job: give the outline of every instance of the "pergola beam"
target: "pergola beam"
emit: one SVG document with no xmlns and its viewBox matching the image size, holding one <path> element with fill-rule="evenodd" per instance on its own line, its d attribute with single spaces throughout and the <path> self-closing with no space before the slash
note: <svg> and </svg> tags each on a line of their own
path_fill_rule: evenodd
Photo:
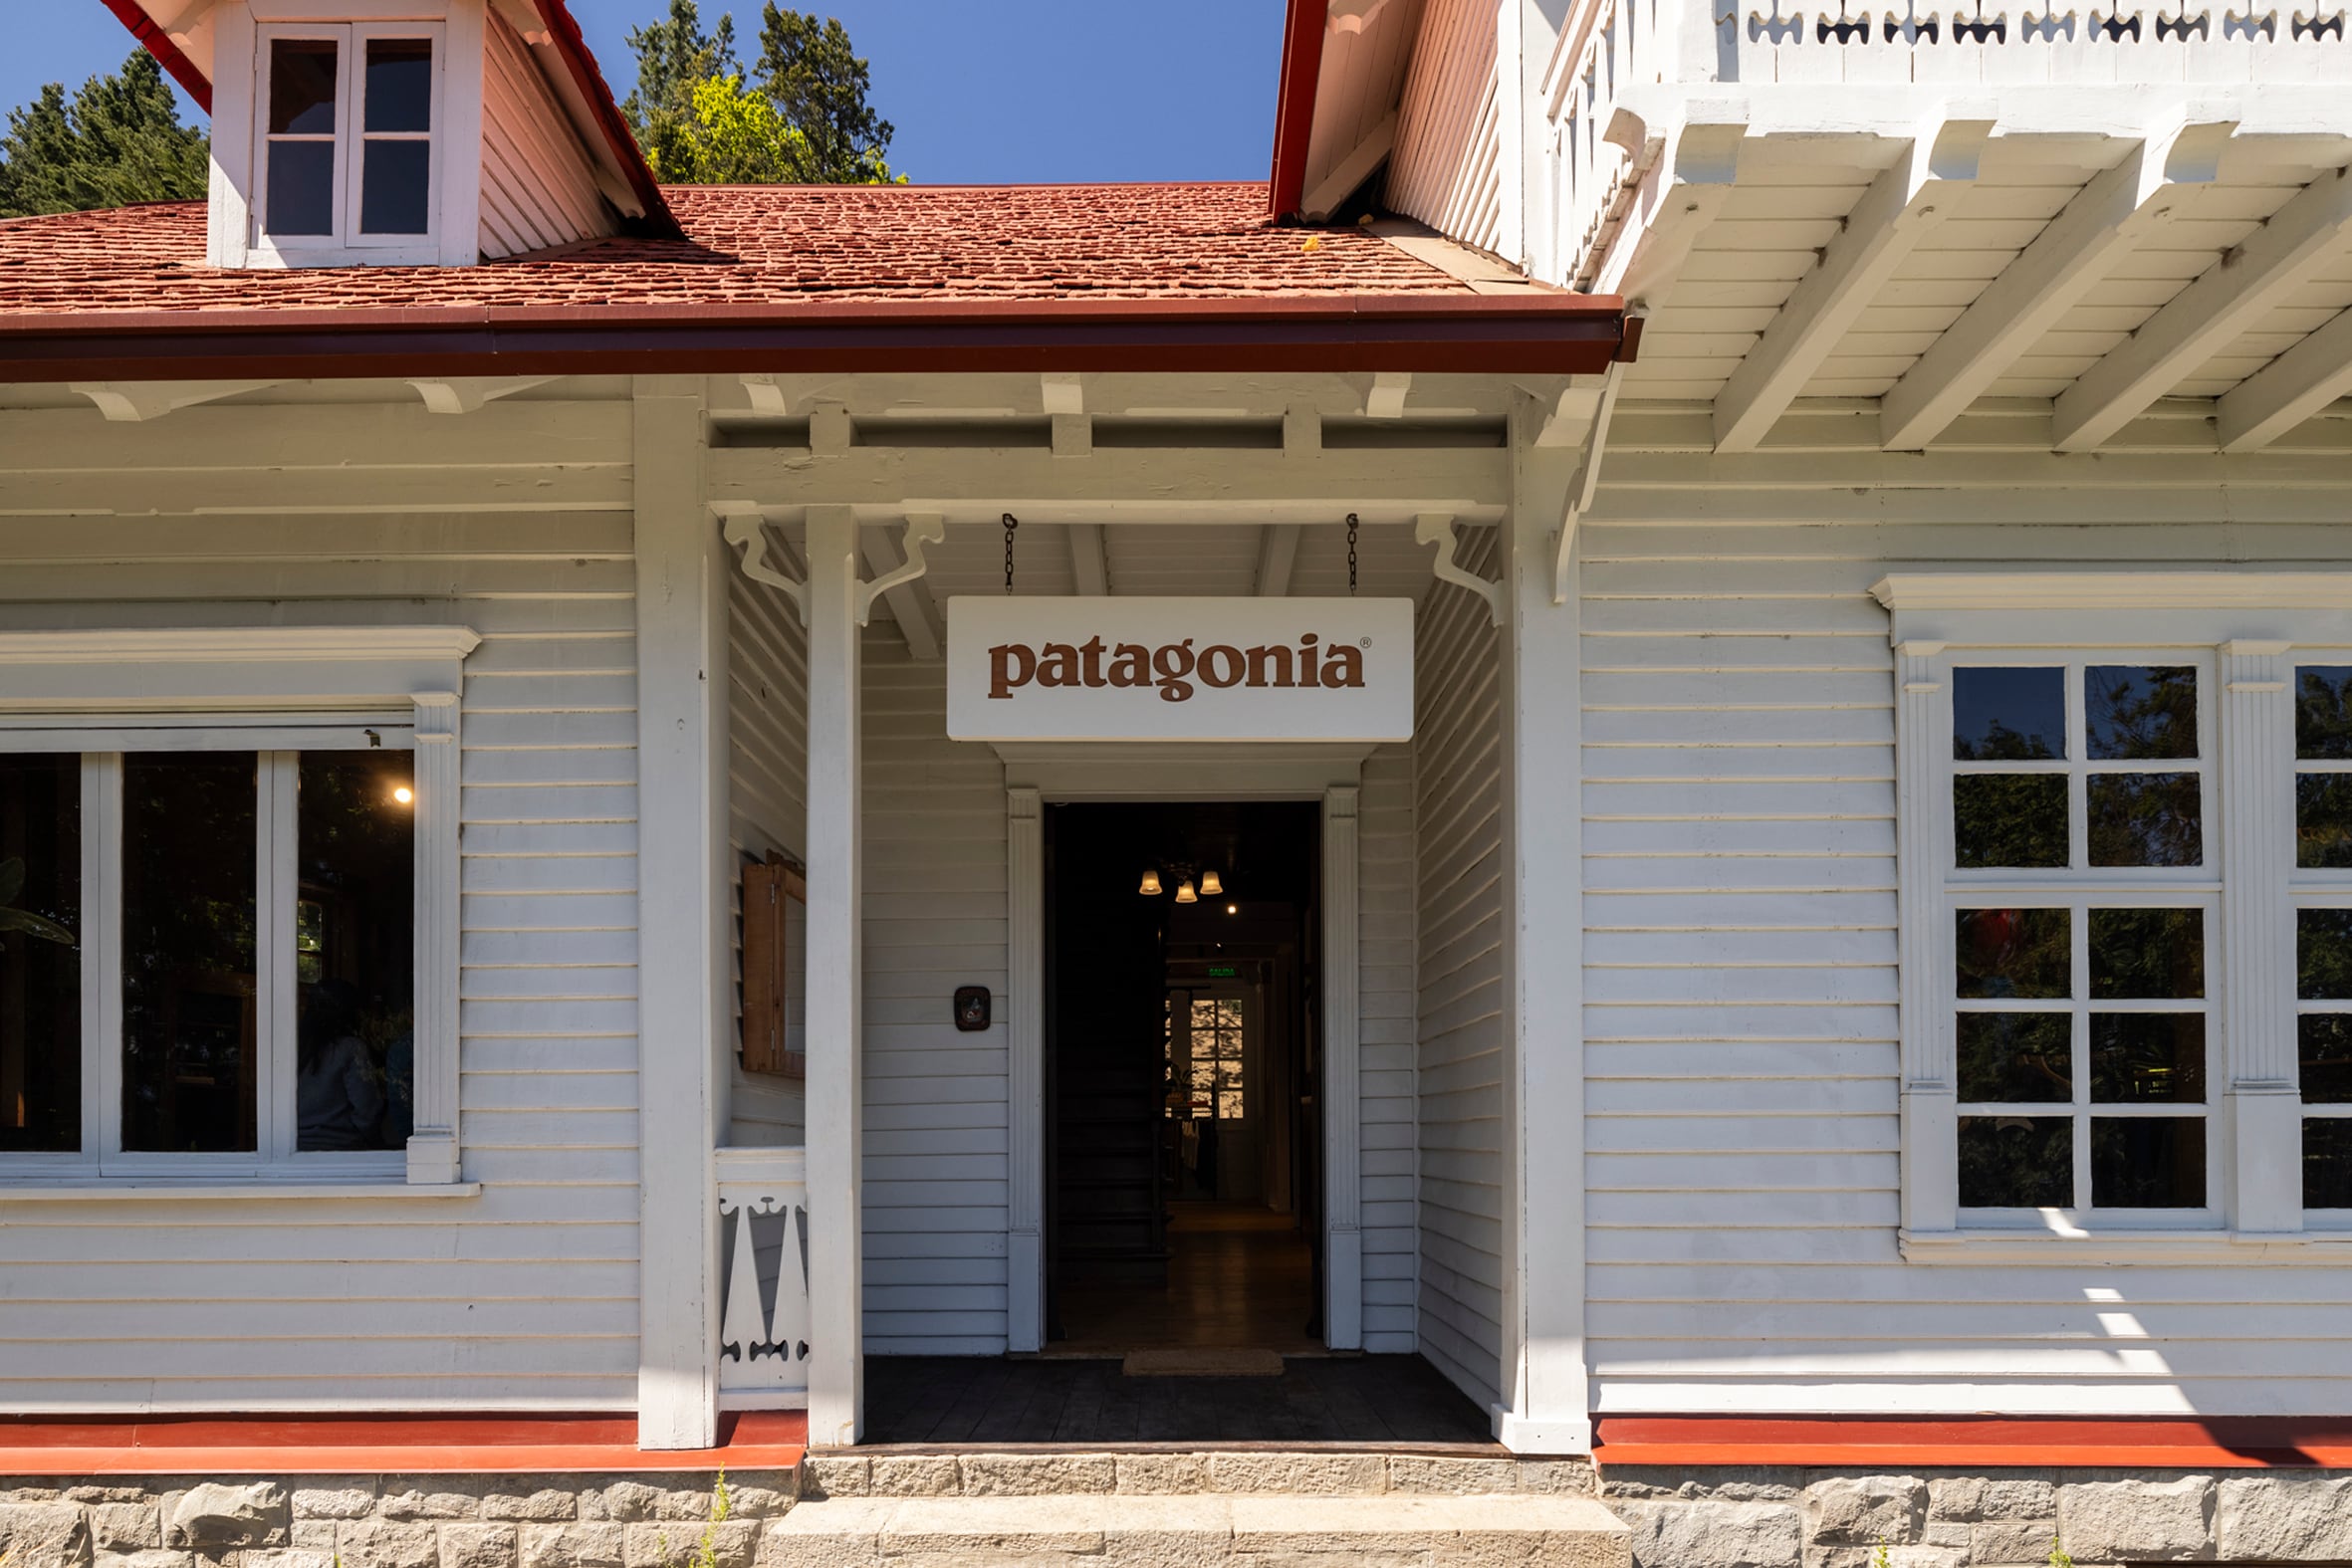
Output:
<svg viewBox="0 0 2352 1568">
<path fill-rule="evenodd" d="M 2256 231 L 2188 286 L 2056 399 L 2052 429 L 2053 447 L 2063 451 L 2090 451 L 2110 439 L 2229 342 L 2244 333 L 2342 252 L 2352 228 L 2352 177 L 2339 168 L 2321 175 L 2288 201 Z"/>
<path fill-rule="evenodd" d="M 2346 311 L 2323 325 L 2218 400 L 2217 422 L 2220 444 L 2225 452 L 2247 452 L 2265 447 L 2339 398 L 2352 393 L 2352 311 Z"/>
<path fill-rule="evenodd" d="M 1990 118 L 1940 118 L 1928 124 L 1861 197 L 1817 265 L 1798 285 L 1727 383 L 1715 404 L 1715 446 L 1720 453 L 1754 451 L 1904 260 L 1951 210 L 1961 191 L 1975 182 L 1994 123 Z"/>
<path fill-rule="evenodd" d="M 2235 121 L 2182 122 L 2135 145 L 2117 165 L 2093 178 L 1886 393 L 1881 406 L 1881 446 L 1890 451 L 1921 451 L 2175 212 L 2186 186 L 2211 182 Z"/>
</svg>

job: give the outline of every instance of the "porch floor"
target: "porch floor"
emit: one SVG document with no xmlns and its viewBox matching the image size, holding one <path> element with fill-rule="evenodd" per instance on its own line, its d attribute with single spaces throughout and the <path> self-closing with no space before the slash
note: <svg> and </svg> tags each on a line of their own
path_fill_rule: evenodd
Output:
<svg viewBox="0 0 2352 1568">
<path fill-rule="evenodd" d="M 1486 1416 L 1424 1360 L 1415 1355 L 1287 1357 L 1282 1377 L 1128 1377 L 1119 1359 L 870 1356 L 865 1367 L 867 1443 L 888 1445 L 1244 1443 L 1472 1447 L 1497 1453 Z"/>
</svg>

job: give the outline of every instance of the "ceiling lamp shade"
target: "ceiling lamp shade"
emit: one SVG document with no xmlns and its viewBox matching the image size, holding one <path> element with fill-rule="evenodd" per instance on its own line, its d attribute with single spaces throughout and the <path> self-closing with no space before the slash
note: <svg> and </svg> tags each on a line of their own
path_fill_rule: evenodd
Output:
<svg viewBox="0 0 2352 1568">
<path fill-rule="evenodd" d="M 1147 868 L 1142 875 L 1138 889 L 1139 894 L 1143 896 L 1156 896 L 1163 892 L 1157 868 Z"/>
<path fill-rule="evenodd" d="M 1193 883 L 1188 879 L 1179 883 L 1174 900 L 1179 904 L 1190 904 L 1198 902 L 1198 895 Z"/>
<path fill-rule="evenodd" d="M 1200 892 L 1207 895 L 1214 896 L 1221 894 L 1224 890 L 1218 872 L 1213 869 L 1204 872 L 1200 884 Z"/>
</svg>

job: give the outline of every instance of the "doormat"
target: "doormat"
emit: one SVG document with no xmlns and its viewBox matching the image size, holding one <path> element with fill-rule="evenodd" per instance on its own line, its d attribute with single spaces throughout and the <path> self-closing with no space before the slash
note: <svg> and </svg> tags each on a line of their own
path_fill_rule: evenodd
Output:
<svg viewBox="0 0 2352 1568">
<path fill-rule="evenodd" d="M 1199 1348 L 1137 1351 L 1126 1354 L 1121 1368 L 1127 1377 L 1281 1377 L 1284 1372 L 1284 1359 L 1276 1350 L 1235 1348 Z"/>
</svg>

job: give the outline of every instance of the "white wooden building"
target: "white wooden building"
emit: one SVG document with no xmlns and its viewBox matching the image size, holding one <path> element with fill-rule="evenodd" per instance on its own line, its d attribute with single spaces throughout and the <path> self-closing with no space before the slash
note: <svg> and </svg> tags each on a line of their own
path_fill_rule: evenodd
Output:
<svg viewBox="0 0 2352 1568">
<path fill-rule="evenodd" d="M 2340 17 L 1739 16 L 1688 7 L 1296 0 L 1286 58 L 1271 216 L 1264 186 L 661 191 L 648 178 L 560 0 L 150 0 L 140 35 L 215 115 L 211 202 L 0 223 L 0 862 L 24 862 L 12 902 L 75 940 L 0 926 L 0 1410 L 67 1416 L 329 1411 L 633 1412 L 644 1449 L 708 1450 L 727 1410 L 806 1406 L 813 1443 L 858 1442 L 869 1358 L 1051 1353 L 1107 1277 L 1141 1292 L 1181 1263 L 1184 1202 L 1275 1214 L 1309 1271 L 1314 1348 L 1420 1357 L 1520 1454 L 1624 1453 L 1771 1456 L 1752 1417 L 2341 1418 L 2352 1406 L 2352 1074 L 2346 1043 L 2352 695 L 2351 60 Z M 1140 1208 L 1075 1109 L 1091 1018 L 1150 1014 Z M 1153 970 L 1112 997 L 1125 915 L 1150 908 Z"/>
</svg>

